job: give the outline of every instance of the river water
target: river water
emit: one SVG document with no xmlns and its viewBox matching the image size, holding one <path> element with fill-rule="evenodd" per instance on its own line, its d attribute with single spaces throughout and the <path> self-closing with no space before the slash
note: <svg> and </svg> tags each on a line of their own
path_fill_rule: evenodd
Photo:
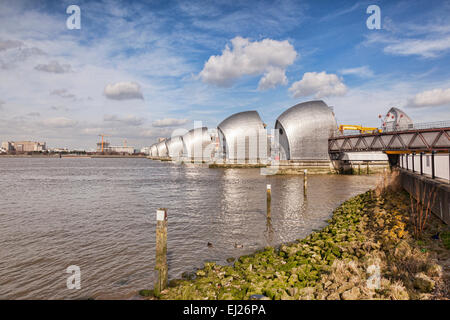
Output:
<svg viewBox="0 0 450 320">
<path fill-rule="evenodd" d="M 154 278 L 156 208 L 164 207 L 168 208 L 168 254 L 169 278 L 179 278 L 184 271 L 192 271 L 208 260 L 226 264 L 226 258 L 248 254 L 269 245 L 273 246 L 307 236 L 312 230 L 324 227 L 334 208 L 347 199 L 374 187 L 375 176 L 349 176 L 327 175 L 309 176 L 307 195 L 303 194 L 303 176 L 262 176 L 259 169 L 213 169 L 183 166 L 146 159 L 34 158 L 0 158 L 0 299 L 131 299 L 136 297 L 138 290 L 153 287 Z M 65 269 L 71 265 L 79 266 L 81 271 L 81 289 L 67 289 L 66 280 L 70 276 Z M 272 186 L 272 218 L 270 224 L 266 218 L 266 183 Z"/>
</svg>

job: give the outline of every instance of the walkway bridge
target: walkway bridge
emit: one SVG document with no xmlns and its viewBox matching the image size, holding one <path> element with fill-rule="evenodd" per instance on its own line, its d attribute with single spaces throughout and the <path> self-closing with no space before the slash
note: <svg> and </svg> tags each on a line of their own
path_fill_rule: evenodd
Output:
<svg viewBox="0 0 450 320">
<path fill-rule="evenodd" d="M 336 131 L 329 140 L 329 153 L 355 152 L 362 151 L 382 151 L 391 154 L 430 152 L 449 152 L 450 148 L 450 121 L 443 121 L 439 122 L 416 124 L 412 124 L 405 127 L 398 127 L 394 130 L 382 130 L 371 133 L 359 134 L 344 134 L 340 131 Z"/>
</svg>

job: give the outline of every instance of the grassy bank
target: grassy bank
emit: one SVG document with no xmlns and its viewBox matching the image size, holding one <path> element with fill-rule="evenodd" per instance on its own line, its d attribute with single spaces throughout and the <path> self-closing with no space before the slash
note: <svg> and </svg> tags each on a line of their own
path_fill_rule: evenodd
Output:
<svg viewBox="0 0 450 320">
<path fill-rule="evenodd" d="M 391 192 L 377 198 L 372 190 L 347 201 L 335 210 L 328 226 L 304 239 L 276 248 L 267 248 L 252 255 L 240 257 L 232 266 L 221 266 L 214 263 L 206 263 L 204 267 L 197 271 L 195 280 L 172 280 L 168 289 L 162 292 L 160 299 L 249 299 L 254 295 L 264 295 L 263 299 L 435 299 L 448 298 L 448 265 L 449 250 L 441 239 L 432 239 L 429 235 L 439 230 L 448 243 L 448 228 L 434 219 L 423 239 L 418 241 L 412 237 L 409 218 L 410 206 L 409 196 L 403 192 Z M 150 294 L 148 290 L 142 294 Z M 444 261 L 444 271 L 441 265 Z"/>
</svg>

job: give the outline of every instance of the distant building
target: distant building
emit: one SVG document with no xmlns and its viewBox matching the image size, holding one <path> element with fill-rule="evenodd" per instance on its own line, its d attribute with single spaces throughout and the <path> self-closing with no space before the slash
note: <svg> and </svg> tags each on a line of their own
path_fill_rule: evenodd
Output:
<svg viewBox="0 0 450 320">
<path fill-rule="evenodd" d="M 108 142 L 98 142 L 97 145 L 97 152 L 107 152 L 108 147 L 109 149 L 110 143 Z"/>
<path fill-rule="evenodd" d="M 69 149 L 65 148 L 53 148 L 48 150 L 51 152 L 58 153 L 69 153 L 70 151 Z"/>
<path fill-rule="evenodd" d="M 105 150 L 104 148 L 104 152 L 118 153 L 123 154 L 134 154 L 135 152 L 135 151 L 134 147 L 128 146 L 110 146 Z"/>
<path fill-rule="evenodd" d="M 6 141 L 7 142 L 2 142 L 2 149 L 6 152 L 10 151 L 14 151 L 14 147 L 12 142 Z"/>
<path fill-rule="evenodd" d="M 46 143 L 44 142 L 22 141 L 12 141 L 14 142 L 7 141 L 9 142 L 4 142 L 2 143 L 2 147 L 6 152 L 10 152 L 14 151 L 19 152 L 36 152 L 45 151 L 46 149 Z"/>
<path fill-rule="evenodd" d="M 123 145 L 125 146 L 111 146 L 109 142 L 104 141 L 103 144 L 103 148 L 102 146 L 102 142 L 98 142 L 97 145 L 97 153 L 102 153 L 100 152 L 109 153 L 113 153 L 128 154 L 132 154 L 136 153 L 134 148 L 135 147 Z"/>
</svg>

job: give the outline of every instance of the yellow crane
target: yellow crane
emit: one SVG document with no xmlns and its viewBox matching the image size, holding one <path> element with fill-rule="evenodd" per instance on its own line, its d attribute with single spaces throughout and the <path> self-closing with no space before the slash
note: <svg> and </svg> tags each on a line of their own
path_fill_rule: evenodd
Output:
<svg viewBox="0 0 450 320">
<path fill-rule="evenodd" d="M 342 134 L 344 131 L 345 130 L 356 130 L 360 132 L 361 133 L 373 133 L 378 132 L 378 133 L 382 132 L 381 129 L 380 129 L 373 127 L 364 127 L 360 125 L 340 125 L 339 128 L 339 132 L 340 130 Z"/>
<path fill-rule="evenodd" d="M 104 137 L 107 137 L 111 135 L 101 134 L 97 135 L 100 136 L 101 136 L 101 150 L 102 154 L 104 150 Z"/>
</svg>

